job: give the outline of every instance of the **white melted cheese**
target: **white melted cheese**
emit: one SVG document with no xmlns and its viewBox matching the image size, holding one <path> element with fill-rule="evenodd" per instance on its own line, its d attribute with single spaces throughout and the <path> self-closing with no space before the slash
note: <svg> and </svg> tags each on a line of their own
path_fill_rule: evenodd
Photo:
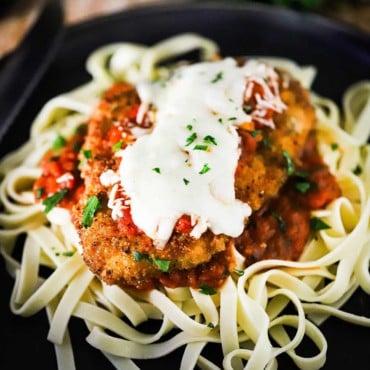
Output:
<svg viewBox="0 0 370 370">
<path fill-rule="evenodd" d="M 237 237 L 242 233 L 246 219 L 251 213 L 251 206 L 236 199 L 234 188 L 234 176 L 240 154 L 240 139 L 236 130 L 238 125 L 252 120 L 242 109 L 247 79 L 253 76 L 266 77 L 266 65 L 252 61 L 240 67 L 232 57 L 217 62 L 201 63 L 178 68 L 168 80 L 138 85 L 138 90 L 142 103 L 142 107 L 152 107 L 155 112 L 154 129 L 148 134 L 140 137 L 132 144 L 119 153 L 122 159 L 119 171 L 121 185 L 130 199 L 131 212 L 134 223 L 152 239 L 157 247 L 162 248 L 170 237 L 177 221 L 183 215 L 191 216 L 193 227 L 191 235 L 196 238 L 209 228 L 214 234 L 225 234 L 232 237 Z"/>
</svg>

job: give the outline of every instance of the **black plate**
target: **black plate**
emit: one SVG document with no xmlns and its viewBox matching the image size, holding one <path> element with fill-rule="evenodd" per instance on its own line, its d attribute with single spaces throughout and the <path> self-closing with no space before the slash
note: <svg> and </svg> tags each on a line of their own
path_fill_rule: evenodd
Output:
<svg viewBox="0 0 370 370">
<path fill-rule="evenodd" d="M 165 5 L 138 8 L 111 16 L 98 19 L 67 29 L 60 51 L 46 73 L 37 89 L 24 107 L 18 118 L 2 139 L 0 150 L 1 157 L 27 139 L 29 126 L 33 118 L 47 100 L 59 93 L 66 91 L 88 80 L 89 76 L 84 67 L 87 56 L 97 47 L 114 41 L 129 41 L 150 44 L 175 34 L 190 31 L 200 33 L 215 40 L 221 47 L 224 55 L 271 55 L 291 58 L 302 64 L 312 64 L 318 66 L 318 75 L 314 85 L 314 90 L 339 102 L 345 88 L 356 81 L 370 77 L 370 39 L 369 35 L 338 23 L 334 23 L 323 18 L 281 9 L 243 3 L 201 3 Z M 46 341 L 48 327 L 45 313 L 41 312 L 30 318 L 22 318 L 12 315 L 7 307 L 13 281 L 6 273 L 2 259 L 0 270 L 1 287 L 0 322 L 2 345 L 0 349 L 0 369 L 21 369 L 25 362 L 41 370 L 57 368 L 52 345 Z M 370 362 L 370 352 L 368 347 L 370 332 L 368 328 L 357 327 L 331 318 L 322 327 L 329 344 L 328 359 L 324 369 L 365 369 Z M 112 365 L 98 352 L 85 343 L 86 328 L 80 320 L 72 319 L 70 329 L 75 351 L 77 369 L 112 369 Z M 370 317 L 370 297 L 358 291 L 346 306 L 350 310 Z M 159 361 L 137 362 L 144 369 L 156 368 L 162 366 L 176 370 L 181 350 Z M 289 360 L 282 356 L 279 368 L 287 370 L 295 368 Z M 212 346 L 209 350 L 215 358 L 221 358 L 219 349 Z M 15 84 L 23 75 L 14 76 Z"/>
</svg>

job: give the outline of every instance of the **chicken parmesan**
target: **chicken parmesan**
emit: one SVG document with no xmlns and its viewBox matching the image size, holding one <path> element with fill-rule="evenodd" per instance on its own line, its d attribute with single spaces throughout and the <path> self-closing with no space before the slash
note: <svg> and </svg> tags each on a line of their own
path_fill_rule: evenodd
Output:
<svg viewBox="0 0 370 370">
<path fill-rule="evenodd" d="M 81 319 L 87 326 L 86 342 L 103 353 L 116 369 L 138 369 L 141 360 L 167 359 L 167 355 L 181 353 L 179 368 L 221 368 L 227 370 L 277 368 L 281 353 L 290 356 L 299 369 L 318 369 L 325 365 L 328 344 L 320 325 L 331 315 L 356 325 L 369 326 L 369 318 L 345 311 L 345 303 L 358 288 L 369 293 L 370 146 L 366 143 L 370 133 L 370 82 L 361 81 L 344 91 L 342 112 L 331 99 L 317 95 L 311 88 L 316 71 L 315 66 L 301 66 L 288 59 L 220 57 L 220 47 L 212 40 L 187 32 L 149 46 L 124 42 L 103 46 L 90 54 L 86 66 L 92 80 L 48 101 L 32 123 L 29 141 L 0 161 L 0 249 L 8 270 L 15 282 L 9 306 L 15 315 L 30 316 L 46 308 L 49 321 L 48 340 L 54 344 L 59 370 L 76 368 L 69 331 L 71 317 Z M 299 354 L 307 339 L 313 346 L 307 355 Z"/>
<path fill-rule="evenodd" d="M 243 255 L 247 264 L 270 258 L 296 261 L 310 237 L 310 211 L 325 206 L 340 195 L 339 186 L 318 154 L 315 133 L 315 112 L 306 89 L 287 72 L 253 59 L 241 61 L 226 58 L 214 61 L 183 65 L 173 69 L 168 77 L 152 82 L 139 83 L 117 82 L 107 89 L 88 121 L 64 147 L 49 151 L 42 162 L 43 174 L 33 187 L 37 198 L 44 202 L 57 194 L 61 196 L 60 207 L 69 207 L 74 225 L 78 232 L 83 250 L 83 258 L 91 270 L 104 281 L 124 288 L 151 289 L 161 284 L 172 288 L 182 286 L 219 288 L 230 274 L 235 273 L 235 250 Z"/>
</svg>

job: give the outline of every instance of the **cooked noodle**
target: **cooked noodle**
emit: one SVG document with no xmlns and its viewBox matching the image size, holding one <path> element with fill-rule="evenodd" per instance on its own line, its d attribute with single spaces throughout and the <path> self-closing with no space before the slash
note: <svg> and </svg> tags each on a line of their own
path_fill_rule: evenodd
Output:
<svg viewBox="0 0 370 370">
<path fill-rule="evenodd" d="M 134 359 L 158 358 L 184 346 L 180 369 L 190 369 L 198 366 L 203 369 L 219 369 L 201 353 L 207 343 L 220 343 L 224 357 L 222 369 L 276 369 L 280 353 L 287 353 L 300 369 L 319 369 L 326 361 L 327 341 L 318 326 L 331 315 L 357 325 L 370 327 L 370 319 L 343 311 L 341 307 L 358 288 L 370 294 L 370 147 L 366 143 L 370 133 L 370 82 L 360 82 L 349 88 L 344 94 L 342 114 L 334 102 L 311 92 L 311 98 L 316 110 L 319 151 L 340 185 L 343 194 L 324 209 L 312 212 L 331 227 L 318 232 L 308 243 L 299 261 L 264 260 L 243 268 L 244 257 L 237 254 L 237 269 L 243 271 L 240 277 L 230 276 L 215 295 L 206 295 L 193 288 L 170 288 L 132 293 L 115 286 L 109 286 L 92 275 L 83 260 L 77 234 L 68 217 L 50 217 L 52 222 L 48 222 L 41 205 L 34 202 L 32 184 L 40 175 L 39 163 L 57 134 L 69 137 L 80 124 L 87 121 L 102 92 L 114 81 L 123 80 L 134 83 L 156 79 L 169 73 L 169 68 L 160 66 L 160 62 L 200 48 L 202 61 L 212 59 L 218 52 L 218 47 L 210 40 L 191 34 L 184 34 L 149 47 L 124 43 L 109 45 L 94 52 L 87 61 L 87 68 L 93 77 L 90 83 L 52 99 L 46 104 L 33 122 L 29 142 L 2 159 L 0 166 L 2 179 L 0 190 L 2 209 L 0 216 L 0 232 L 1 250 L 8 270 L 15 282 L 10 301 L 12 313 L 29 317 L 43 309 L 47 310 L 50 326 L 48 339 L 55 344 L 59 369 L 75 369 L 73 351 L 68 332 L 68 324 L 72 316 L 84 320 L 89 330 L 88 343 L 101 351 L 117 369 L 138 369 Z M 314 68 L 297 66 L 293 61 L 269 59 L 269 62 L 287 70 L 308 89 L 315 74 Z M 317 348 L 316 354 L 304 358 L 295 351 L 304 337 L 310 338 Z M 154 334 L 142 333 L 137 327 L 148 320 L 155 320 L 161 323 Z M 21 260 L 14 259 L 13 252 L 20 236 L 25 236 Z M 53 272 L 45 279 L 39 271 L 43 265 Z M 288 304 L 295 308 L 295 313 L 285 313 Z"/>
</svg>

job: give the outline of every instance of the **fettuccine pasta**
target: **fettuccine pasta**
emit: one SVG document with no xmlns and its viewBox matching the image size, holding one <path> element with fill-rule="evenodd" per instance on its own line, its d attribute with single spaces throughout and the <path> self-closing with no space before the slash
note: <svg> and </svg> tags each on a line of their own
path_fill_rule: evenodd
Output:
<svg viewBox="0 0 370 370">
<path fill-rule="evenodd" d="M 70 138 L 79 125 L 87 122 L 102 93 L 114 82 L 123 80 L 133 84 L 161 79 L 171 73 L 171 69 L 162 62 L 200 48 L 202 61 L 212 60 L 220 51 L 213 41 L 192 34 L 183 34 L 148 47 L 140 44 L 118 43 L 106 46 L 92 53 L 87 62 L 87 69 L 92 77 L 90 82 L 72 91 L 56 97 L 47 102 L 32 124 L 28 142 L 3 158 L 0 164 L 1 181 L 0 190 L 1 209 L 0 218 L 0 233 L 1 253 L 15 282 L 10 302 L 12 313 L 27 317 L 46 309 L 50 325 L 48 340 L 54 343 L 59 369 L 75 369 L 75 363 L 67 326 L 72 316 L 83 320 L 89 330 L 88 343 L 102 352 L 116 369 L 139 369 L 134 360 L 160 358 L 179 348 L 184 348 L 180 369 L 185 370 L 197 367 L 206 369 L 277 369 L 280 354 L 286 353 L 300 369 L 318 369 L 324 365 L 328 344 L 319 326 L 331 315 L 357 325 L 370 327 L 370 319 L 343 311 L 341 307 L 358 288 L 370 295 L 370 147 L 367 143 L 370 132 L 370 81 L 359 82 L 344 92 L 343 111 L 332 101 L 311 91 L 310 95 L 316 114 L 319 151 L 340 186 L 342 194 L 325 208 L 313 211 L 311 216 L 329 226 L 314 232 L 298 261 L 263 260 L 244 267 L 244 257 L 235 250 L 237 274 L 230 275 L 216 294 L 210 295 L 191 287 L 163 288 L 144 291 L 130 291 L 101 281 L 88 269 L 81 255 L 82 248 L 75 229 L 66 213 L 60 209 L 46 216 L 41 204 L 34 201 L 33 184 L 41 174 L 39 164 L 58 134 Z M 315 75 L 314 67 L 302 67 L 289 60 L 266 58 L 267 62 L 289 72 L 309 90 Z M 215 364 L 202 353 L 208 343 L 218 343 L 223 354 L 223 364 Z M 305 336 L 316 345 L 316 354 L 305 358 L 295 351 Z M 140 330 L 140 325 L 151 320 L 159 322 L 156 332 L 149 334 Z M 22 257 L 18 261 L 12 253 L 18 243 L 22 243 Z M 42 276 L 40 266 L 51 270 L 49 277 Z M 285 309 L 288 305 L 295 308 L 288 313 Z"/>
</svg>

